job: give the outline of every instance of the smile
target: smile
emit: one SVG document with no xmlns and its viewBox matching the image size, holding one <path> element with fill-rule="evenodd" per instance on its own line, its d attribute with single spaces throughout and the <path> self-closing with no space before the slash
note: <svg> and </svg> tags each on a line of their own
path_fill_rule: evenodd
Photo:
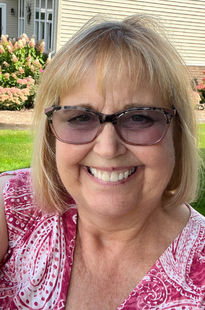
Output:
<svg viewBox="0 0 205 310">
<path fill-rule="evenodd" d="M 109 173 L 105 171 L 101 171 L 101 170 L 95 168 L 89 167 L 88 170 L 89 173 L 96 178 L 97 178 L 100 180 L 108 182 L 113 182 L 122 181 L 120 180 L 126 179 L 134 173 L 137 169 L 137 167 L 133 167 L 132 169 L 124 171 L 124 172 L 117 173 L 116 171 L 114 172 Z"/>
</svg>

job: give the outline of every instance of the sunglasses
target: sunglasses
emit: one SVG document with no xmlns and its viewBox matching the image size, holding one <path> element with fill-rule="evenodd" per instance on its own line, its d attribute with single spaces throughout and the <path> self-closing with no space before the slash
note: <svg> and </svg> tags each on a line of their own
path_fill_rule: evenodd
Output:
<svg viewBox="0 0 205 310">
<path fill-rule="evenodd" d="M 156 144 L 164 138 L 169 127 L 171 120 L 176 113 L 175 109 L 160 108 L 152 107 L 145 107 L 133 108 L 121 111 L 114 114 L 103 114 L 86 108 L 73 106 L 54 106 L 45 109 L 44 112 L 48 118 L 52 130 L 57 139 L 64 143 L 75 144 L 85 144 L 94 140 L 101 132 L 105 123 L 109 122 L 113 124 L 117 133 L 121 140 L 128 144 L 135 145 L 140 145 L 144 146 Z"/>
</svg>

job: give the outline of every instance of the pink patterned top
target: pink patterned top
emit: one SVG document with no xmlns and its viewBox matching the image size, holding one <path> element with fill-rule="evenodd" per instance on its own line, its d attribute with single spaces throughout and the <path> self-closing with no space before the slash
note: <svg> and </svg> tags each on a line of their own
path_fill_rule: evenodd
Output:
<svg viewBox="0 0 205 310">
<path fill-rule="evenodd" d="M 30 170 L 28 169 L 11 173 L 16 175 L 7 182 L 4 191 L 5 206 L 9 237 L 9 249 L 0 266 L 0 309 L 14 310 L 18 309 L 53 310 L 64 309 L 71 271 L 74 251 L 77 220 L 77 212 L 76 207 L 71 201 L 70 209 L 61 216 L 57 214 L 47 215 L 42 213 L 39 207 L 33 204 L 32 197 Z M 205 218 L 190 207 L 191 213 L 190 220 L 179 235 L 156 262 L 147 274 L 135 288 L 117 310 L 162 309 L 178 310 L 205 309 Z"/>
</svg>

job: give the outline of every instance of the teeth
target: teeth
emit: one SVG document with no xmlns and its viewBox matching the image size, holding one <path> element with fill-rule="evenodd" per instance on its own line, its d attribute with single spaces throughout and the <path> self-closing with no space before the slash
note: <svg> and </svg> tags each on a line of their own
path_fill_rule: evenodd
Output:
<svg viewBox="0 0 205 310">
<path fill-rule="evenodd" d="M 99 169 L 97 175 L 98 179 L 102 179 L 102 174 L 100 170 Z"/>
<path fill-rule="evenodd" d="M 89 170 L 92 175 L 97 178 L 103 181 L 110 182 L 117 182 L 117 181 L 125 179 L 136 171 L 136 169 L 135 167 L 130 170 L 125 171 L 124 173 L 122 172 L 119 173 L 119 174 L 116 172 L 112 172 L 111 175 L 107 172 L 98 170 L 94 168 L 90 167 Z"/>
<path fill-rule="evenodd" d="M 110 181 L 113 182 L 115 182 L 119 180 L 119 177 L 117 173 L 116 172 L 112 172 L 110 177 Z"/>
<path fill-rule="evenodd" d="M 107 172 L 103 172 L 102 175 L 102 180 L 105 181 L 109 181 L 110 179 L 109 174 Z"/>
<path fill-rule="evenodd" d="M 124 178 L 124 174 L 121 172 L 119 175 L 119 180 L 122 180 Z"/>
</svg>

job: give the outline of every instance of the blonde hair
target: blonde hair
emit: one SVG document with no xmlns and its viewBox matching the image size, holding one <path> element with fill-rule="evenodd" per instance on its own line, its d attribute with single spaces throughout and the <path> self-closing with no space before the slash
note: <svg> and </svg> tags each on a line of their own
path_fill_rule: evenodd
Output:
<svg viewBox="0 0 205 310">
<path fill-rule="evenodd" d="M 177 115 L 173 121 L 174 139 L 176 162 L 173 174 L 165 192 L 170 204 L 179 204 L 192 201 L 195 196 L 197 188 L 199 159 L 196 138 L 196 130 L 189 75 L 179 55 L 161 32 L 161 26 L 151 17 L 135 15 L 120 21 L 111 21 L 104 19 L 99 22 L 99 17 L 94 18 L 88 23 L 68 41 L 47 66 L 37 96 L 35 107 L 35 118 L 36 124 L 32 166 L 33 182 L 37 200 L 42 209 L 63 212 L 67 209 L 69 201 L 69 195 L 61 181 L 57 171 L 55 155 L 55 138 L 49 126 L 48 121 L 43 112 L 45 108 L 54 105 L 58 105 L 61 96 L 67 95 L 75 86 L 83 82 L 87 75 L 95 69 L 98 73 L 99 88 L 103 90 L 108 85 L 116 87 L 125 74 L 132 88 L 138 84 L 146 81 L 147 85 L 159 90 L 168 106 L 177 108 Z"/>
</svg>

